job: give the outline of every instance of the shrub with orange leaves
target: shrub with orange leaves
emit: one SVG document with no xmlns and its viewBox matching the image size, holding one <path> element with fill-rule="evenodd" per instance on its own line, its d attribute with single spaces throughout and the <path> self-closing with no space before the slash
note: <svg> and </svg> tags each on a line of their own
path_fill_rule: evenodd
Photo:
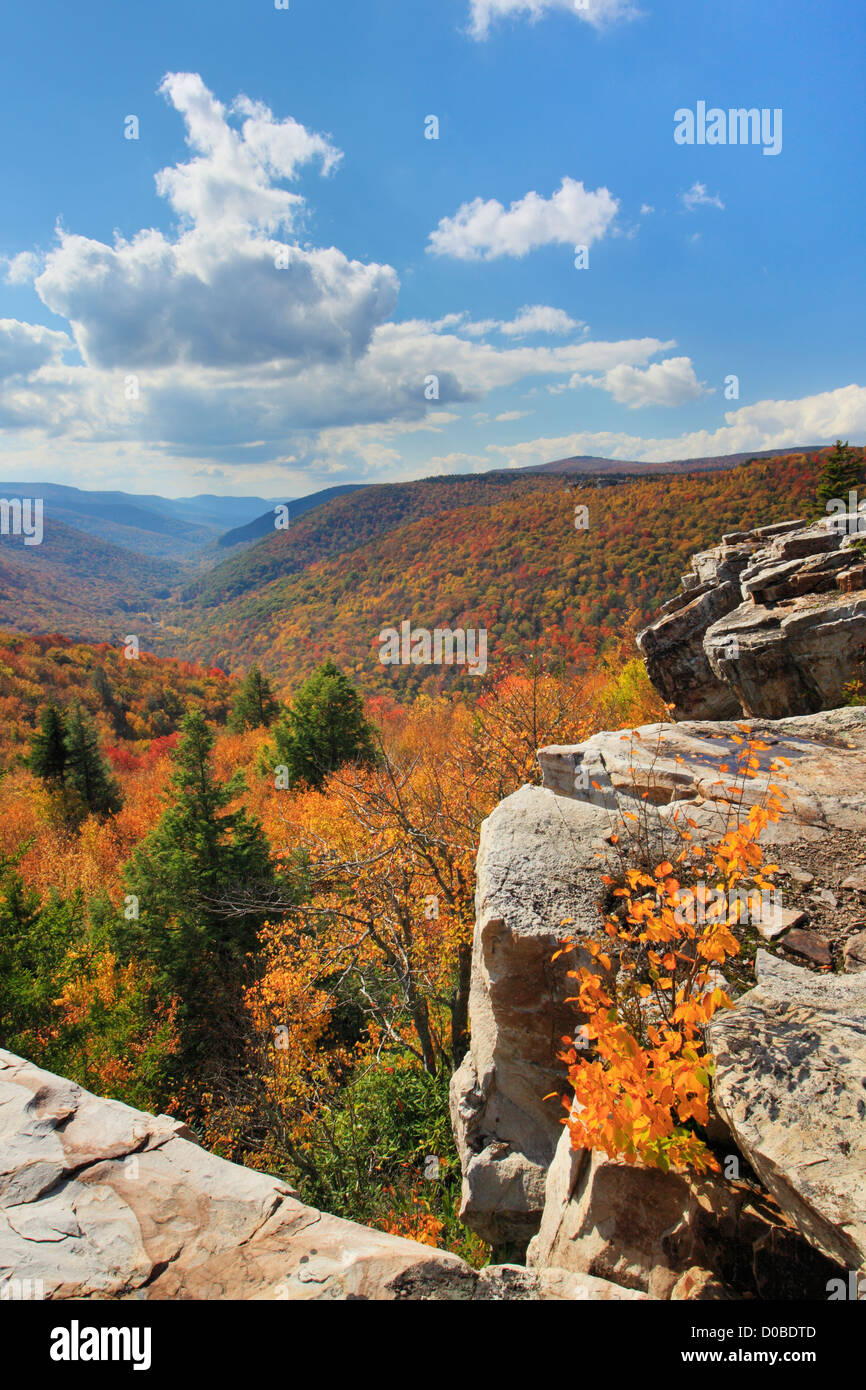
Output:
<svg viewBox="0 0 866 1390">
<path fill-rule="evenodd" d="M 675 811 L 667 823 L 680 843 L 679 852 L 651 867 L 628 867 L 617 877 L 603 876 L 616 901 L 604 922 L 605 940 L 569 941 L 556 954 L 583 952 L 590 958 L 568 974 L 578 983 L 574 1001 L 584 1018 L 573 1039 L 567 1036 L 561 1059 L 567 1064 L 574 1097 L 564 1099 L 573 1149 L 601 1149 L 630 1164 L 638 1161 L 657 1168 L 690 1167 L 700 1172 L 719 1167 L 701 1132 L 707 1124 L 712 1061 L 703 1033 L 714 1013 L 733 1002 L 713 976 L 740 948 L 736 927 L 757 893 L 773 887 L 758 838 L 781 815 L 783 790 L 770 780 L 756 798 L 749 785 L 761 774 L 761 756 L 770 745 L 737 737 L 733 781 L 715 783 L 725 825 L 717 840 L 707 848 L 695 841 L 696 822 Z M 652 815 L 649 790 L 642 793 L 643 815 L 625 814 L 639 828 L 628 836 L 628 847 L 644 859 L 664 827 L 660 817 Z M 731 774 L 731 759 L 721 764 L 720 772 Z M 622 836 L 614 833 L 610 840 L 622 849 Z M 769 764 L 771 776 L 783 758 Z"/>
</svg>

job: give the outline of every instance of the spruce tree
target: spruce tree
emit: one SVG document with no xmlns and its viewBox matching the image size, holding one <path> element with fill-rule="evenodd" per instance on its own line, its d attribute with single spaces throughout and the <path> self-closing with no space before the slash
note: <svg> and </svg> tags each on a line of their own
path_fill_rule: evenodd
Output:
<svg viewBox="0 0 866 1390">
<path fill-rule="evenodd" d="M 279 705 L 275 697 L 271 684 L 258 665 L 253 665 L 247 674 L 234 700 L 228 727 L 237 732 L 270 726 L 279 714 Z"/>
<path fill-rule="evenodd" d="M 374 730 L 365 717 L 362 697 L 345 675 L 332 661 L 327 661 L 301 685 L 290 709 L 275 730 L 275 763 L 287 767 L 290 786 L 303 781 L 314 787 L 320 787 L 328 774 L 348 762 L 371 762 L 376 756 Z"/>
<path fill-rule="evenodd" d="M 211 758 L 214 738 L 201 711 L 193 711 L 182 720 L 182 738 L 172 757 L 171 801 L 155 828 L 137 848 L 124 870 L 125 890 L 137 916 L 118 925 L 116 935 L 124 955 L 140 955 L 154 966 L 164 1000 L 177 1000 L 181 1044 L 177 1062 L 179 1076 L 201 1078 L 205 1069 L 236 1064 L 239 1038 L 243 1030 L 242 988 L 249 980 L 257 933 L 269 914 L 261 903 L 279 902 L 282 891 L 261 826 L 242 809 L 227 810 L 243 786 L 239 775 L 222 784 L 214 775 Z"/>
<path fill-rule="evenodd" d="M 864 484 L 864 451 L 850 446 L 847 441 L 837 440 L 833 449 L 824 459 L 820 469 L 816 495 L 821 515 L 826 515 L 828 504 L 838 500 L 848 504 L 849 492 L 861 489 Z"/>
<path fill-rule="evenodd" d="M 66 723 L 66 786 L 79 796 L 86 811 L 99 815 L 113 814 L 120 809 L 122 802 L 119 786 L 100 750 L 98 734 L 91 717 L 77 704 L 68 715 Z"/>
<path fill-rule="evenodd" d="M 28 766 L 43 782 L 55 788 L 62 787 L 65 780 L 67 757 L 65 721 L 62 712 L 52 703 L 45 708 L 41 714 L 39 730 L 34 736 L 28 760 Z"/>
</svg>

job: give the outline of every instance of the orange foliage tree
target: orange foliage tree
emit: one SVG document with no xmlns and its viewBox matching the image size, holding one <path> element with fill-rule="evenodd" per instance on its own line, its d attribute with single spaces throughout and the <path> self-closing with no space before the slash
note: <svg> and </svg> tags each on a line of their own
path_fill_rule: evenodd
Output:
<svg viewBox="0 0 866 1390">
<path fill-rule="evenodd" d="M 781 815 L 783 790 L 770 779 L 756 799 L 748 786 L 761 775 L 761 756 L 770 746 L 755 738 L 733 738 L 739 751 L 719 768 L 734 781 L 714 784 L 725 815 L 720 836 L 707 848 L 695 840 L 696 822 L 676 810 L 669 821 L 681 848 L 652 867 L 628 867 L 617 877 L 603 876 L 620 906 L 605 918 L 605 939 L 567 943 L 556 955 L 583 950 L 590 960 L 568 973 L 578 984 L 573 1000 L 584 1018 L 574 1038 L 565 1038 L 562 1056 L 574 1094 L 564 1100 L 573 1149 L 597 1148 L 630 1164 L 638 1161 L 666 1170 L 670 1167 L 719 1168 L 700 1131 L 707 1123 L 712 1060 L 703 1033 L 716 1010 L 732 1003 L 715 973 L 741 949 L 736 928 L 746 912 L 760 911 L 761 894 L 773 886 L 770 877 L 776 866 L 765 866 L 759 839 L 768 824 Z M 662 824 L 646 804 L 650 793 L 644 792 L 644 814 L 624 816 L 638 828 L 610 837 L 625 856 L 636 853 L 646 862 Z M 781 758 L 769 763 L 768 776 L 780 775 Z"/>
</svg>

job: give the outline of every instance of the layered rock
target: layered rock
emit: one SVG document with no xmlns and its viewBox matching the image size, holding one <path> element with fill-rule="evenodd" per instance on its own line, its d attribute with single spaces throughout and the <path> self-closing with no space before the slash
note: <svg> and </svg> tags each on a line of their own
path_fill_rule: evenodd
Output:
<svg viewBox="0 0 866 1390">
<path fill-rule="evenodd" d="M 866 517 L 856 514 L 830 517 L 811 525 L 798 521 L 726 535 L 720 546 L 694 555 L 680 594 L 663 606 L 657 619 L 637 637 L 652 682 L 672 707 L 676 719 L 727 719 L 740 714 L 776 718 L 816 712 L 844 704 L 844 686 L 863 671 L 866 649 Z"/>
<path fill-rule="evenodd" d="M 478 1276 L 457 1257 L 323 1214 L 302 1204 L 289 1187 L 274 1178 L 229 1163 L 201 1149 L 182 1126 L 165 1116 L 152 1116 L 97 1097 L 8 1053 L 0 1053 L 0 1284 L 35 1289 L 45 1298 L 342 1299 L 473 1298 Z"/>
</svg>

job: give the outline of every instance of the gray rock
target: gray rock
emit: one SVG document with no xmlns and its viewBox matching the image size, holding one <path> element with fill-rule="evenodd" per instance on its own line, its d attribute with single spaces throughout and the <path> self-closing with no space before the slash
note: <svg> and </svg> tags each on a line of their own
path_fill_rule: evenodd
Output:
<svg viewBox="0 0 866 1390">
<path fill-rule="evenodd" d="M 682 593 L 663 606 L 657 619 L 637 637 L 651 680 L 679 719 L 725 719 L 737 714 L 779 718 L 835 708 L 844 704 L 844 687 L 855 675 L 866 648 L 866 571 L 852 547 L 855 536 L 825 519 L 811 525 L 797 522 L 735 535 L 736 544 L 724 544 L 692 557 L 692 582 L 684 583 Z"/>
<path fill-rule="evenodd" d="M 526 786 L 500 804 L 482 827 L 477 866 L 476 916 L 470 1001 L 471 1049 L 451 1083 L 451 1115 L 463 1169 L 462 1219 L 493 1245 L 523 1249 L 540 1222 L 546 1173 L 559 1138 L 561 1106 L 542 1097 L 564 1089 L 564 1069 L 557 1059 L 564 1034 L 573 1034 L 578 1019 L 564 999 L 572 992 L 567 976 L 574 958 L 551 959 L 558 946 L 569 937 L 594 932 L 598 922 L 596 902 L 602 890 L 599 875 L 610 819 L 603 807 L 559 798 L 548 790 Z"/>
<path fill-rule="evenodd" d="M 841 886 L 843 890 L 849 890 L 861 893 L 866 893 L 866 864 L 858 866 L 842 883 Z"/>
<path fill-rule="evenodd" d="M 752 1167 L 804 1235 L 818 1250 L 850 1270 L 866 1265 L 866 1103 L 863 1092 L 866 1073 L 866 980 L 857 975 L 819 975 L 758 951 L 756 965 L 758 984 L 738 1001 L 734 1009 L 717 1013 L 707 1031 L 716 1066 L 713 1086 L 714 1102 Z"/>
<path fill-rule="evenodd" d="M 854 973 L 866 972 L 866 931 L 861 931 L 846 942 L 844 950 L 845 964 L 847 971 Z"/>
<path fill-rule="evenodd" d="M 92 1298 L 333 1300 L 346 1298 L 460 1300 L 477 1297 L 478 1274 L 456 1256 L 320 1213 L 302 1204 L 285 1184 L 272 1177 L 225 1162 L 184 1137 L 184 1128 L 165 1116 L 154 1117 L 109 1100 L 103 1100 L 6 1052 L 0 1052 L 0 1298 L 5 1284 L 16 1280 L 51 1300 Z"/>
</svg>

